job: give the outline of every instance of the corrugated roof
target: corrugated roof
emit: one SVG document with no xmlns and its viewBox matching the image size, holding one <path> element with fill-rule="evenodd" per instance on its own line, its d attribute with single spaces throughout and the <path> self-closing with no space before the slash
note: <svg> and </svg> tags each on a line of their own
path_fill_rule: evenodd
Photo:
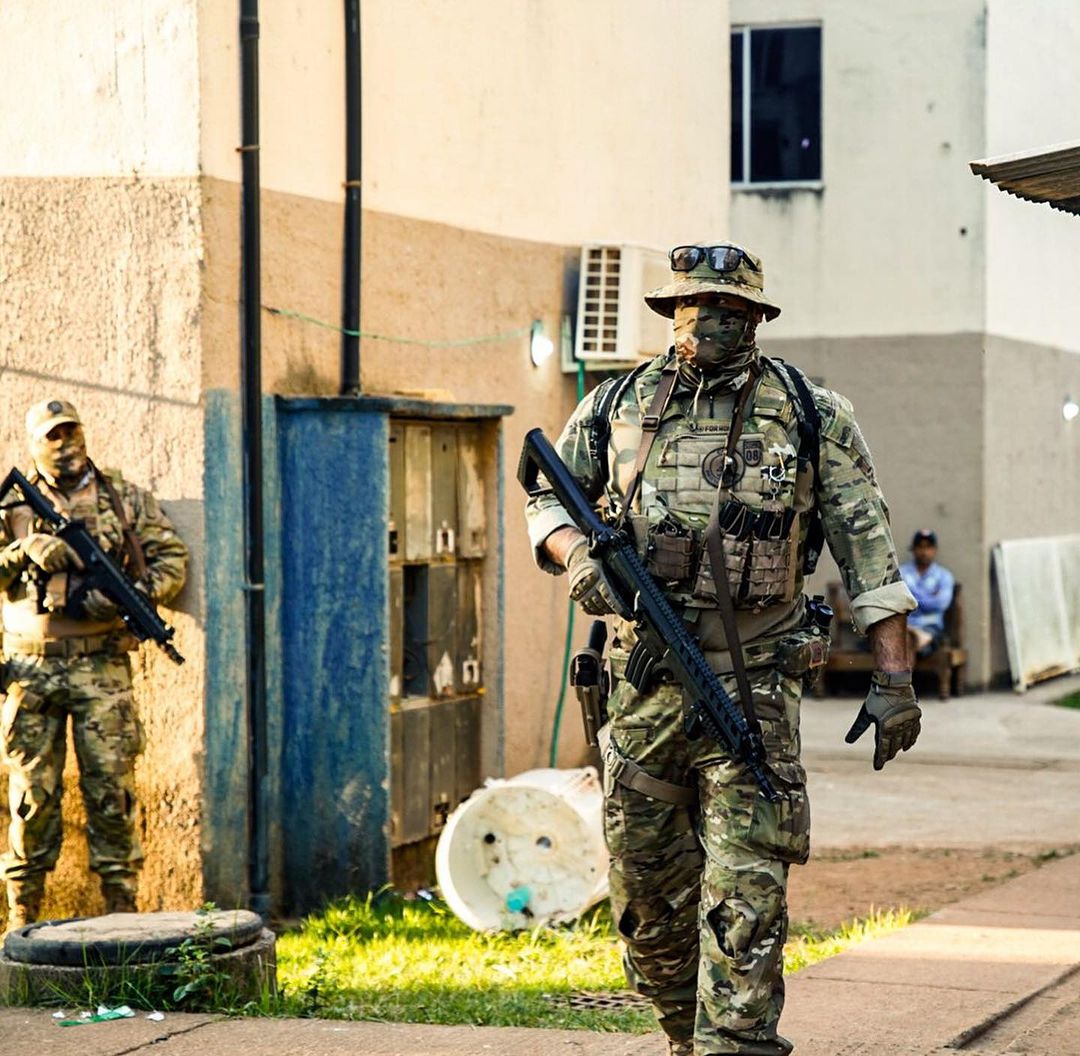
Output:
<svg viewBox="0 0 1080 1056">
<path fill-rule="evenodd" d="M 973 173 L 993 183 L 1008 193 L 1029 201 L 1045 203 L 1056 209 L 1080 215 L 1080 141 L 1060 144 L 1033 151 L 971 162 L 970 167 Z"/>
</svg>

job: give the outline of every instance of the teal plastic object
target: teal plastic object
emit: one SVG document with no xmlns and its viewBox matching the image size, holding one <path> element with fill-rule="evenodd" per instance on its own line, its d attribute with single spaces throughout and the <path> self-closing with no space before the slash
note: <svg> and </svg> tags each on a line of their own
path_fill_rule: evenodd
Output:
<svg viewBox="0 0 1080 1056">
<path fill-rule="evenodd" d="M 517 913 L 523 912 L 528 905 L 531 899 L 531 894 L 528 887 L 523 885 L 513 888 L 505 897 L 505 903 L 507 908 L 510 912 Z"/>
</svg>

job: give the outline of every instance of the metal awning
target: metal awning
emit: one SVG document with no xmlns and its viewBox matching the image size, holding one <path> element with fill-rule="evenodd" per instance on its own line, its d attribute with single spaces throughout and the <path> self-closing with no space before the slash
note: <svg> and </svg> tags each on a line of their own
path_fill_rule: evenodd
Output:
<svg viewBox="0 0 1080 1056">
<path fill-rule="evenodd" d="M 1080 140 L 1031 151 L 971 162 L 970 167 L 973 173 L 991 182 L 1008 193 L 1029 201 L 1049 204 L 1053 208 L 1080 215 Z"/>
</svg>

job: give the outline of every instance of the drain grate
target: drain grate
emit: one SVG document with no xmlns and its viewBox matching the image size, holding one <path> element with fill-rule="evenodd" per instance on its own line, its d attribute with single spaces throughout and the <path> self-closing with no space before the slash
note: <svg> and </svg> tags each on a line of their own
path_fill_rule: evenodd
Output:
<svg viewBox="0 0 1080 1056">
<path fill-rule="evenodd" d="M 631 991 L 615 991 L 601 992 L 579 991 L 569 993 L 544 995 L 550 1003 L 576 1010 L 620 1011 L 630 1009 L 647 1009 L 651 1007 L 649 1000 L 641 995 Z"/>
</svg>

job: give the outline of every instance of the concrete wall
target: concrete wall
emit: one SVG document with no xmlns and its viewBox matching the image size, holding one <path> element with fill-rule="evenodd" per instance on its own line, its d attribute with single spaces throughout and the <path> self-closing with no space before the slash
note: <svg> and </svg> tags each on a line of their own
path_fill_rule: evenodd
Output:
<svg viewBox="0 0 1080 1056">
<path fill-rule="evenodd" d="M 1078 138 L 1075 103 L 1077 82 L 1075 57 L 1080 46 L 1080 7 L 1069 0 L 1044 0 L 1022 3 L 993 0 L 989 3 L 986 128 L 986 157 L 1040 148 Z M 1076 270 L 1080 255 L 1080 222 L 1075 217 L 1005 195 L 993 186 L 980 180 L 984 189 L 987 233 L 987 331 L 993 334 L 1080 352 L 1080 299 L 1076 295 Z"/>
<path fill-rule="evenodd" d="M 591 240 L 632 241 L 662 245 L 726 227 L 728 93 L 708 88 L 727 85 L 727 0 L 506 0 L 494 6 L 481 0 L 366 0 L 362 7 L 364 103 L 364 196 L 369 209 L 515 237 L 570 244 Z M 262 5 L 262 167 L 266 188 L 326 201 L 340 201 L 344 166 L 343 18 L 340 6 L 278 2 Z M 238 98 L 235 13 L 229 6 L 200 0 L 199 21 L 203 111 L 201 153 L 204 173 L 218 179 L 237 179 Z"/>
<path fill-rule="evenodd" d="M 1066 397 L 1080 392 L 1080 358 L 1075 353 L 988 335 L 985 354 L 985 457 L 986 479 L 985 561 L 988 568 L 993 545 L 1003 540 L 1080 533 L 1080 493 L 1074 484 L 1080 471 L 1080 422 L 1065 422 L 1060 410 Z M 1007 672 L 1008 662 L 996 594 L 992 601 L 990 673 Z M 1058 220 L 1066 226 L 1074 218 L 1062 216 Z"/>
<path fill-rule="evenodd" d="M 149 744 L 136 770 L 146 860 L 140 902 L 147 909 L 197 904 L 202 898 L 200 745 L 203 739 L 204 545 L 199 269 L 202 245 L 198 181 L 197 39 L 194 0 L 89 0 L 55 5 L 7 4 L 0 8 L 0 54 L 14 101 L 0 112 L 0 452 L 4 464 L 27 464 L 22 415 L 29 404 L 54 393 L 72 399 L 84 417 L 91 457 L 155 491 L 193 553 L 188 585 L 166 617 L 177 626 L 177 644 L 188 663 L 177 669 L 150 646 L 135 654 L 135 694 Z M 45 907 L 54 917 L 94 911 L 100 904 L 96 886 L 86 873 L 85 820 L 76 786 L 73 754 L 69 749 L 64 812 L 68 835 Z"/>
<path fill-rule="evenodd" d="M 13 95 L 0 115 L 0 173 L 9 176 L 143 176 L 194 175 L 198 168 L 197 43 L 195 0 L 84 0 L 52 4 L 10 3 L 0 6 L 0 31 L 4 75 Z"/>
<path fill-rule="evenodd" d="M 931 526 L 939 533 L 940 557 L 963 585 L 972 681 L 985 681 L 990 629 L 989 568 L 984 551 L 984 377 L 982 340 L 979 334 L 799 341 L 770 339 L 767 326 L 760 333 L 765 353 L 782 356 L 851 400 L 872 453 L 878 478 L 889 505 L 894 538 L 901 561 L 906 559 L 911 536 L 917 528 Z M 824 557 L 811 586 L 819 592 L 839 576 L 832 559 Z"/>
<path fill-rule="evenodd" d="M 983 148 L 984 67 L 983 0 L 909 0 L 903 4 L 875 5 L 872 15 L 860 0 L 732 0 L 732 26 L 814 22 L 823 24 L 823 178 L 821 190 L 732 191 L 730 233 L 764 257 L 768 287 L 785 312 L 774 325 L 777 336 L 841 336 L 945 333 L 981 330 L 983 315 L 982 221 L 983 193 L 964 164 Z"/>
<path fill-rule="evenodd" d="M 195 179 L 94 179 L 0 179 L 0 273 L 4 292 L 0 305 L 0 458 L 5 466 L 28 463 L 22 419 L 28 404 L 55 394 L 72 399 L 84 418 L 90 454 L 100 465 L 120 467 L 131 480 L 156 492 L 193 554 L 187 586 L 166 616 L 177 628 L 176 644 L 188 662 L 177 669 L 151 646 L 143 647 L 136 659 L 136 700 L 149 743 L 137 769 L 137 789 L 143 805 L 143 838 L 147 859 L 140 903 L 146 908 L 197 904 L 202 896 L 199 843 L 202 811 L 198 745 L 202 743 L 203 629 L 202 413 L 200 391 L 199 303 L 201 236 Z M 87 875 L 82 813 L 70 751 L 64 812 L 69 831 L 61 861 L 50 888 L 46 911 L 58 916 L 91 911 L 101 904 Z"/>
</svg>

